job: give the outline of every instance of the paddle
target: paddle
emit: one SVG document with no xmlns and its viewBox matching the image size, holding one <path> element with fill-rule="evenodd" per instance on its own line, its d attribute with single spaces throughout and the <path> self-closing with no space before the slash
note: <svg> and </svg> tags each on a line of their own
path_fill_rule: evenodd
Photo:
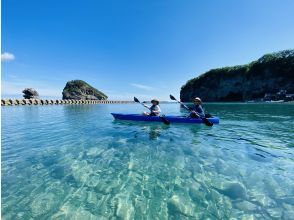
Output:
<svg viewBox="0 0 294 220">
<path fill-rule="evenodd" d="M 159 116 L 163 123 L 167 125 L 171 124 L 170 123 L 170 121 L 169 121 L 164 117 L 163 116 Z M 142 105 L 150 110 L 149 107 L 140 102 L 136 97 L 134 97 L 134 101 L 141 104 Z"/>
<path fill-rule="evenodd" d="M 191 109 L 188 107 L 183 103 L 177 100 L 174 96 L 170 95 L 170 99 L 176 101 L 182 105 L 189 111 L 191 112 Z M 205 118 L 201 118 L 202 120 L 205 124 L 205 125 L 209 126 L 213 126 L 213 123 L 208 120 L 208 119 L 204 117 Z"/>
</svg>

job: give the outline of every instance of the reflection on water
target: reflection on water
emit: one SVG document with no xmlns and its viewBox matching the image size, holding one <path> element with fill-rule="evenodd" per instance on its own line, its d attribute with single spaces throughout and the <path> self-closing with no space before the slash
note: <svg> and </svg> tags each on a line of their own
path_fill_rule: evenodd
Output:
<svg viewBox="0 0 294 220">
<path fill-rule="evenodd" d="M 119 121 L 114 120 L 109 112 L 142 112 L 142 107 L 135 105 L 89 105 L 2 107 L 2 211 L 4 219 L 223 219 L 293 219 L 294 201 L 293 181 L 294 177 L 293 142 L 292 138 L 294 126 L 291 122 L 294 118 L 293 105 L 280 105 L 210 104 L 205 106 L 207 111 L 222 118 L 220 125 L 209 127 L 201 125 L 172 124 L 168 127 L 162 123 L 154 123 Z M 161 105 L 166 114 L 180 114 L 179 105 Z"/>
<path fill-rule="evenodd" d="M 139 127 L 143 133 L 145 133 L 149 135 L 149 139 L 152 140 L 157 140 L 160 136 L 162 131 L 166 130 L 170 127 L 160 123 L 144 122 L 135 122 L 129 121 L 115 120 L 114 119 L 113 124 L 118 125 L 116 128 L 120 127 L 118 126 L 120 125 L 128 127 L 132 126 Z M 137 138 L 136 134 L 138 133 L 134 134 L 134 137 Z"/>
</svg>

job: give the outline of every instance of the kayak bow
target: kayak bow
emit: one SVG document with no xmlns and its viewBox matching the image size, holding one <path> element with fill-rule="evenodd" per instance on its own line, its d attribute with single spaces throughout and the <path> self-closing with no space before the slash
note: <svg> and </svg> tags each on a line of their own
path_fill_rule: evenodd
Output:
<svg viewBox="0 0 294 220">
<path fill-rule="evenodd" d="M 140 121 L 160 122 L 162 122 L 162 119 L 158 116 L 147 116 L 140 114 L 127 114 L 115 113 L 111 113 L 115 119 L 123 120 Z M 194 123 L 199 124 L 204 123 L 202 119 L 200 118 L 192 118 L 181 116 L 165 116 L 165 120 L 166 119 L 171 122 L 176 123 Z M 209 121 L 215 124 L 219 124 L 219 118 L 217 117 L 210 117 L 212 118 L 207 118 Z"/>
</svg>

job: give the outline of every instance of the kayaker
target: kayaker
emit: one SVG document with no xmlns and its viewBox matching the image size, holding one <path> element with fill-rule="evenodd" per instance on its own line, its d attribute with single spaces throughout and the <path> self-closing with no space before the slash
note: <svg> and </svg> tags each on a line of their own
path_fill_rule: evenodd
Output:
<svg viewBox="0 0 294 220">
<path fill-rule="evenodd" d="M 144 106 L 150 109 L 150 114 L 149 112 L 145 112 L 143 113 L 144 115 L 153 116 L 159 116 L 161 112 L 161 110 L 159 106 L 159 100 L 157 99 L 152 99 L 151 101 L 152 105 L 151 107 L 147 106 L 148 105 L 143 104 Z"/>
<path fill-rule="evenodd" d="M 191 110 L 190 117 L 193 118 L 205 118 L 206 116 L 204 110 L 202 106 L 202 100 L 198 97 L 197 96 L 194 100 L 194 104 Z"/>
</svg>

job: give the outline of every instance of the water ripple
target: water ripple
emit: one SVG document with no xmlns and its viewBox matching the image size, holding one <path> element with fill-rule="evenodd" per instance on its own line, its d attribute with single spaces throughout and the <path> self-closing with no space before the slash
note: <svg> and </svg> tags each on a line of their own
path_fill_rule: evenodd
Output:
<svg viewBox="0 0 294 220">
<path fill-rule="evenodd" d="M 209 104 L 206 109 L 221 117 L 221 124 L 209 128 L 202 125 L 194 125 L 174 124 L 167 126 L 161 124 L 114 121 L 109 112 L 139 112 L 143 110 L 136 105 L 45 106 L 2 107 L 2 211 L 4 219 L 230 219 L 291 219 L 294 215 L 294 179 L 293 142 L 292 138 L 294 126 L 290 121 L 294 120 L 293 105 L 275 105 Z M 166 114 L 182 112 L 178 105 L 163 105 Z"/>
</svg>

